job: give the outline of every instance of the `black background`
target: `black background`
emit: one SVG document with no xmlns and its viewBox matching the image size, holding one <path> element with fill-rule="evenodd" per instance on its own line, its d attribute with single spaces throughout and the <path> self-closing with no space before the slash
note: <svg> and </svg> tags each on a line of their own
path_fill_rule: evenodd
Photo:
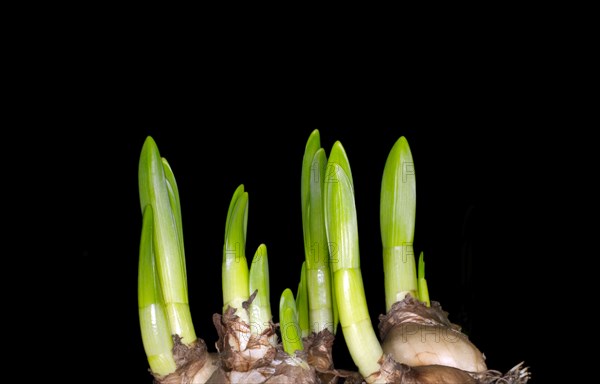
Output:
<svg viewBox="0 0 600 384">
<path fill-rule="evenodd" d="M 180 191 L 187 262 L 190 307 L 197 334 L 214 350 L 216 336 L 211 315 L 221 309 L 220 277 L 225 218 L 231 194 L 243 182 L 250 198 L 246 254 L 249 260 L 260 243 L 268 245 L 271 279 L 271 301 L 276 322 L 279 294 L 288 287 L 295 291 L 304 254 L 300 213 L 300 171 L 305 142 L 313 128 L 320 129 L 322 146 L 329 152 L 334 142 L 340 139 L 348 154 L 355 182 L 362 269 L 373 324 L 385 309 L 379 223 L 379 196 L 383 169 L 388 152 L 399 137 L 405 135 L 411 147 L 417 176 L 417 211 L 415 252 L 425 251 L 430 295 L 448 311 L 452 322 L 461 324 L 474 343 L 485 353 L 489 368 L 505 371 L 522 360 L 536 371 L 541 361 L 536 344 L 541 332 L 536 318 L 546 291 L 539 271 L 546 249 L 543 230 L 553 214 L 539 201 L 547 178 L 542 139 L 525 140 L 518 129 L 509 128 L 501 115 L 471 120 L 465 115 L 445 115 L 433 121 L 382 121 L 367 115 L 336 121 L 303 119 L 299 110 L 296 114 L 271 113 L 269 108 L 246 113 L 227 111 L 208 120 L 200 114 L 138 107 L 141 113 L 127 113 L 130 124 L 118 121 L 119 129 L 110 128 L 111 122 L 99 117 L 106 129 L 79 136 L 73 161 L 86 164 L 78 192 L 75 225 L 76 257 L 91 273 L 92 290 L 111 316 L 98 318 L 92 307 L 90 318 L 100 321 L 97 332 L 101 343 L 118 340 L 121 344 L 112 364 L 134 378 L 132 382 L 149 382 L 137 315 L 137 261 L 141 222 L 137 185 L 138 156 L 146 136 L 151 135 L 175 172 Z M 337 367 L 355 369 L 339 332 L 334 349 L 334 359 Z"/>
<path fill-rule="evenodd" d="M 596 173 L 592 168 L 577 186 L 578 172 L 595 163 L 585 157 L 596 153 L 590 134 L 575 129 L 591 125 L 577 120 L 591 104 L 575 87 L 589 84 L 578 60 L 579 38 L 564 33 L 568 27 L 536 11 L 529 16 L 517 11 L 493 24 L 491 13 L 474 18 L 476 26 L 449 18 L 450 25 L 429 32 L 429 26 L 401 31 L 396 20 L 369 35 L 352 25 L 305 40 L 306 25 L 292 26 L 293 33 L 280 35 L 269 23 L 259 34 L 260 21 L 245 29 L 230 29 L 230 20 L 214 29 L 195 18 L 172 27 L 164 20 L 126 14 L 122 23 L 111 17 L 94 22 L 86 16 L 63 22 L 47 17 L 49 25 L 17 32 L 25 41 L 11 39 L 7 73 L 6 128 L 2 133 L 7 212 L 18 211 L 7 223 L 6 247 L 15 244 L 24 251 L 7 250 L 5 276 L 21 278 L 24 286 L 42 290 L 41 294 L 5 295 L 17 305 L 8 318 L 15 321 L 15 347 L 36 345 L 44 350 L 45 373 L 64 369 L 64 364 L 81 379 L 117 374 L 131 383 L 150 383 L 139 329 L 137 305 L 137 264 L 141 219 L 137 187 L 138 157 L 146 136 L 152 135 L 176 174 L 182 203 L 190 301 L 196 332 L 212 349 L 216 336 L 210 317 L 221 309 L 220 274 L 225 218 L 231 195 L 241 182 L 250 194 L 247 257 L 263 242 L 268 246 L 274 309 L 284 287 L 296 288 L 303 256 L 300 211 L 300 169 L 305 142 L 312 130 L 318 128 L 327 154 L 336 139 L 342 142 L 349 157 L 355 184 L 362 268 L 372 322 L 384 310 L 379 213 L 380 182 L 386 157 L 397 138 L 406 135 L 412 149 L 417 179 L 416 253 L 425 251 L 431 299 L 438 300 L 487 357 L 489 367 L 504 371 L 521 361 L 531 366 L 535 383 L 564 371 L 563 359 L 579 354 L 561 350 L 560 343 L 579 339 L 578 324 L 588 338 L 587 323 L 576 321 L 574 333 L 570 328 L 580 308 L 570 303 L 573 298 L 591 299 L 580 286 L 593 246 L 581 253 L 575 249 L 596 234 L 586 234 L 571 215 L 582 214 L 595 222 L 583 197 Z M 340 336 L 333 349 L 336 367 L 354 368 Z M 470 278 L 465 280 L 463 261 L 471 258 Z M 24 263 L 23 269 L 10 269 L 14 260 Z M 149 23 L 137 28 L 133 19 Z M 21 307 L 34 313 L 23 317 Z"/>
</svg>

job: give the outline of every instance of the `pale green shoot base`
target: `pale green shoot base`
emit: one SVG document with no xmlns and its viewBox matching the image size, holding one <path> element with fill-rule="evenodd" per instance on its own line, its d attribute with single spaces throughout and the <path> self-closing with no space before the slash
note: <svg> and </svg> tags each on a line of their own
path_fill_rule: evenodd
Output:
<svg viewBox="0 0 600 384">
<path fill-rule="evenodd" d="M 314 332 L 319 332 L 326 329 L 333 333 L 333 313 L 331 295 L 330 289 L 309 289 L 308 293 L 309 297 L 309 307 L 310 329 Z M 331 274 L 328 268 L 318 268 L 320 269 L 307 270 L 307 283 L 309 287 L 331 287 Z"/>
<path fill-rule="evenodd" d="M 171 325 L 171 332 L 181 336 L 181 343 L 188 345 L 196 340 L 197 338 L 195 334 L 190 312 L 189 305 L 185 303 L 166 303 L 165 306 L 167 316 Z"/>
<path fill-rule="evenodd" d="M 357 268 L 353 269 L 341 269 L 334 272 L 336 294 L 339 299 L 340 308 L 339 309 L 340 321 L 345 340 L 351 355 L 360 372 L 363 377 L 367 377 L 373 373 L 378 371 L 380 367 L 378 363 L 383 353 L 378 339 L 374 331 L 367 308 L 366 299 L 360 269 Z"/>
<path fill-rule="evenodd" d="M 413 253 L 413 249 L 412 245 L 406 245 L 388 248 L 384 248 L 383 257 L 386 305 L 386 309 L 388 312 L 395 302 L 400 301 L 408 294 L 416 298 L 418 293 L 415 261 Z"/>
<path fill-rule="evenodd" d="M 166 317 L 162 305 L 152 304 L 139 309 L 140 325 L 144 343 L 144 347 L 152 372 L 161 375 L 166 375 L 176 371 L 176 365 L 172 352 L 173 344 Z"/>
<path fill-rule="evenodd" d="M 171 328 L 166 315 L 163 296 L 161 289 L 154 250 L 154 219 L 152 205 L 146 205 L 143 215 L 142 233 L 140 243 L 138 274 L 138 310 L 143 344 L 151 370 L 157 374 L 164 375 L 174 372 L 176 367 L 172 352 L 173 345 Z"/>
</svg>

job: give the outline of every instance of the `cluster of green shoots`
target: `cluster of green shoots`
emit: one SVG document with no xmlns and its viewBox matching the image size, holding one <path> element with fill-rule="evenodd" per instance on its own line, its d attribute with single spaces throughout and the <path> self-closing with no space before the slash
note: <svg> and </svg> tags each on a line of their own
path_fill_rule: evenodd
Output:
<svg viewBox="0 0 600 384">
<path fill-rule="evenodd" d="M 379 369 L 378 363 L 383 351 L 371 324 L 360 267 L 357 218 L 354 197 L 354 186 L 348 158 L 341 142 L 334 143 L 328 159 L 320 143 L 319 131 L 315 130 L 307 141 L 301 169 L 301 204 L 305 259 L 302 265 L 296 297 L 288 287 L 283 291 L 279 304 L 279 328 L 284 349 L 289 355 L 303 348 L 302 339 L 310 334 L 327 331 L 335 334 L 339 323 L 349 350 L 359 370 L 365 377 Z M 175 371 L 172 335 L 178 335 L 182 344 L 191 345 L 197 340 L 189 309 L 180 199 L 174 175 L 167 161 L 161 157 L 153 139 L 148 137 L 142 149 L 139 165 L 139 190 L 143 221 L 140 247 L 139 276 L 139 313 L 143 342 L 151 370 L 158 375 L 165 375 Z M 416 269 L 412 245 L 414 234 L 416 195 L 412 157 L 407 141 L 402 137 L 394 145 L 386 162 L 381 189 L 381 226 L 387 310 L 408 294 L 428 304 L 429 300 L 422 253 Z M 248 193 L 241 184 L 233 194 L 227 214 L 223 251 L 222 278 L 223 312 L 232 307 L 241 320 L 251 325 L 252 333 L 259 335 L 270 326 L 272 319 L 269 297 L 270 293 L 267 248 L 263 243 L 258 247 L 249 269 L 245 254 L 248 213 Z M 247 311 L 243 305 L 251 299 Z"/>
</svg>

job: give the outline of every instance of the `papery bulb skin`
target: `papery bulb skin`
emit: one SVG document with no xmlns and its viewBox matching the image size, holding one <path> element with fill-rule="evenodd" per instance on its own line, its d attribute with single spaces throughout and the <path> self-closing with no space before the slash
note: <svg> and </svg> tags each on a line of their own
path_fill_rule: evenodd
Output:
<svg viewBox="0 0 600 384">
<path fill-rule="evenodd" d="M 461 333 L 459 326 L 449 321 L 447 312 L 443 311 L 439 303 L 433 301 L 429 307 L 411 296 L 407 296 L 402 300 L 394 304 L 388 313 L 380 318 L 380 335 L 383 341 L 382 346 L 383 352 L 391 355 L 396 362 L 412 366 L 439 365 L 452 367 L 471 372 L 482 372 L 487 370 L 484 356 L 468 338 L 465 334 Z"/>
</svg>

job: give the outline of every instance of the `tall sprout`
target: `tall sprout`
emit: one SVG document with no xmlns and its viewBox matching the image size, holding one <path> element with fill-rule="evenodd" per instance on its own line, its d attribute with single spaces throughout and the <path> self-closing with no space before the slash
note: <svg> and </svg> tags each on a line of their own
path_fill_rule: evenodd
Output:
<svg viewBox="0 0 600 384">
<path fill-rule="evenodd" d="M 320 148 L 320 136 L 318 130 L 314 130 L 309 137 L 305 149 L 302 165 L 301 192 L 301 201 L 306 273 L 306 287 L 308 299 L 310 331 L 319 332 L 326 329 L 333 333 L 337 324 L 337 309 L 334 303 L 335 298 L 332 294 L 331 283 L 330 258 L 325 227 L 323 200 L 324 183 L 327 160 L 324 149 Z"/>
<path fill-rule="evenodd" d="M 417 297 L 418 288 L 413 247 L 416 207 L 416 187 L 413 158 L 408 143 L 402 136 L 395 144 L 388 156 L 384 170 L 381 189 L 380 214 L 381 233 L 383 246 L 383 258 L 386 307 L 388 312 L 394 303 L 401 300 L 408 294 Z"/>
<path fill-rule="evenodd" d="M 354 197 L 354 187 L 349 162 L 344 149 L 340 142 L 336 142 L 332 149 L 328 163 L 328 179 L 325 185 L 325 210 L 327 237 L 335 249 L 337 262 L 333 264 L 333 281 L 341 326 L 345 340 L 351 355 L 361 374 L 366 378 L 379 370 L 379 360 L 382 355 L 382 350 L 373 328 L 368 310 L 360 266 L 357 218 Z"/>
<path fill-rule="evenodd" d="M 183 343 L 189 345 L 197 339 L 191 318 L 188 300 L 188 292 L 181 215 L 181 209 L 178 190 L 172 170 L 166 160 L 161 157 L 155 142 L 152 138 L 148 137 L 144 143 L 140 157 L 138 174 L 140 205 L 143 213 L 147 206 L 151 206 L 153 214 L 153 248 L 155 255 L 158 275 L 171 332 L 180 336 Z"/>
<path fill-rule="evenodd" d="M 248 313 L 243 309 L 243 303 L 249 299 L 249 275 L 248 266 L 245 254 L 248 212 L 248 193 L 244 191 L 244 186 L 240 185 L 235 191 L 232 197 L 229 208 L 226 223 L 225 238 L 223 250 L 222 277 L 223 311 L 230 307 L 237 310 L 236 313 L 244 322 L 249 323 Z"/>
</svg>

